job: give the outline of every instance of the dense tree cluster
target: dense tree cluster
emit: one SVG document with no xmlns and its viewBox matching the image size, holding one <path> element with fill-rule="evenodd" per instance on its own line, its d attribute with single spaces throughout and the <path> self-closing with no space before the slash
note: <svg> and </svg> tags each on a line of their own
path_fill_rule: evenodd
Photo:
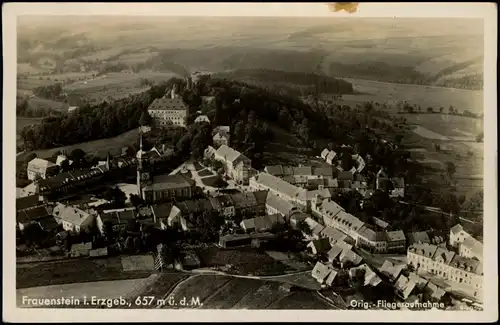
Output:
<svg viewBox="0 0 500 325">
<path fill-rule="evenodd" d="M 52 84 L 44 86 L 40 86 L 33 89 L 33 94 L 41 98 L 55 100 L 55 101 L 62 100 L 64 96 L 63 95 L 63 91 L 61 83 L 54 83 L 56 84 Z"/>
<path fill-rule="evenodd" d="M 81 106 L 75 114 L 66 115 L 44 119 L 43 123 L 25 127 L 20 134 L 26 149 L 43 149 L 61 146 L 116 136 L 122 133 L 138 127 L 141 121 L 145 124 L 148 120 L 144 115 L 148 114 L 147 109 L 154 99 L 158 98 L 164 95 L 166 89 L 176 82 L 176 79 L 169 82 L 151 87 L 148 91 L 120 100 L 109 103 L 105 102 L 95 105 L 88 104 Z M 141 120 L 141 116 L 145 117 Z"/>
</svg>

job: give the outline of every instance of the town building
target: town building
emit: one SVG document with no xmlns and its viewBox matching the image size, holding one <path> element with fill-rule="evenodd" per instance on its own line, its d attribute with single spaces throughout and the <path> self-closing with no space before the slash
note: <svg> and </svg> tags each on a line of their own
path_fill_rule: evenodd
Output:
<svg viewBox="0 0 500 325">
<path fill-rule="evenodd" d="M 194 121 L 196 123 L 201 123 L 203 122 L 210 123 L 210 119 L 205 115 L 200 115 L 196 117 Z"/>
<path fill-rule="evenodd" d="M 166 96 L 159 98 L 155 99 L 152 104 L 148 108 L 148 113 L 153 119 L 156 125 L 162 126 L 173 125 L 180 126 L 184 127 L 186 118 L 188 113 L 188 108 L 183 101 L 182 98 L 178 98 L 176 93 L 175 88 L 171 92 L 171 96 Z"/>
<path fill-rule="evenodd" d="M 408 233 L 408 236 L 407 245 L 410 246 L 414 244 L 425 244 L 423 243 L 429 244 L 432 242 L 431 241 L 426 231 L 419 231 L 421 232 L 416 232 Z"/>
<path fill-rule="evenodd" d="M 449 236 L 449 242 L 451 246 L 457 248 L 460 256 L 471 258 L 476 258 L 482 261 L 483 259 L 483 244 L 479 241 L 466 232 L 461 225 L 458 224 L 451 228 Z"/>
<path fill-rule="evenodd" d="M 131 221 L 133 221 L 136 219 L 135 210 L 133 207 L 128 209 L 124 209 L 106 210 L 98 214 L 96 218 L 96 224 L 98 229 L 102 235 L 105 235 L 108 230 L 112 230 L 114 232 L 118 232 L 126 230 Z"/>
<path fill-rule="evenodd" d="M 78 233 L 82 231 L 88 230 L 94 223 L 96 219 L 96 213 L 93 211 L 85 211 L 75 207 L 62 204 L 58 203 L 53 209 L 52 214 L 58 223 L 62 225 L 63 229 L 67 231 L 72 231 Z"/>
<path fill-rule="evenodd" d="M 313 240 L 307 245 L 308 249 L 315 255 L 326 253 L 331 249 L 331 245 L 329 240 L 326 238 L 321 238 Z"/>
<path fill-rule="evenodd" d="M 483 267 L 482 262 L 474 258 L 463 257 L 447 249 L 430 244 L 414 244 L 407 249 L 407 263 L 411 265 L 416 269 L 418 273 L 427 272 L 436 276 L 458 284 L 466 285 L 475 290 L 475 295 L 479 296 L 483 286 Z"/>
<path fill-rule="evenodd" d="M 307 211 L 309 207 L 309 204 L 307 200 L 307 190 L 293 185 L 285 181 L 278 177 L 263 172 L 256 175 L 250 179 L 249 184 L 250 188 L 254 191 L 263 190 L 269 190 L 270 193 L 290 202 L 296 206 L 304 211 Z"/>
<path fill-rule="evenodd" d="M 258 202 L 254 193 L 250 192 L 244 192 L 240 193 L 232 194 L 230 196 L 234 206 L 235 214 L 241 216 L 246 217 L 253 216 L 261 214 L 264 214 L 265 210 L 265 206 L 262 202 Z"/>
<path fill-rule="evenodd" d="M 266 206 L 266 210 L 267 214 L 278 214 L 288 220 L 293 213 L 298 211 L 296 207 L 291 203 L 273 194 L 268 194 L 267 199 L 265 204 Z"/>
<path fill-rule="evenodd" d="M 55 164 L 47 160 L 39 158 L 35 158 L 28 162 L 27 169 L 27 176 L 28 180 L 32 180 L 32 181 L 40 179 L 46 179 L 57 174 L 60 168 Z"/>
<path fill-rule="evenodd" d="M 230 195 L 221 195 L 216 197 L 210 198 L 210 200 L 215 210 L 219 212 L 220 214 L 226 218 L 231 218 L 235 216 L 236 215 L 235 206 L 235 205 Z"/>
<path fill-rule="evenodd" d="M 16 226 L 22 231 L 31 224 L 41 223 L 46 225 L 46 227 L 40 225 L 43 230 L 49 230 L 42 228 L 48 228 L 46 224 L 48 218 L 52 218 L 52 212 L 50 208 L 46 206 L 39 206 L 31 209 L 21 210 L 16 212 Z"/>
<path fill-rule="evenodd" d="M 380 272 L 385 275 L 388 279 L 388 280 L 392 282 L 396 281 L 401 273 L 406 267 L 406 265 L 404 264 L 395 264 L 388 260 L 385 260 L 383 264 L 380 268 Z"/>
<path fill-rule="evenodd" d="M 406 238 L 403 231 L 401 230 L 396 230 L 394 231 L 390 231 L 386 232 L 387 242 L 387 253 L 391 253 L 404 252 L 406 247 Z"/>
<path fill-rule="evenodd" d="M 318 281 L 321 285 L 328 286 L 332 286 L 339 282 L 335 281 L 338 279 L 338 271 L 334 269 L 331 265 L 324 264 L 320 262 L 317 262 L 311 272 L 311 276 Z"/>
<path fill-rule="evenodd" d="M 36 208 L 45 206 L 46 204 L 43 199 L 43 198 L 38 195 L 29 195 L 31 196 L 27 196 L 20 198 L 16 198 L 16 210 L 17 212 L 24 211 Z"/>
<path fill-rule="evenodd" d="M 166 175 L 154 176 L 152 180 L 142 187 L 142 193 L 141 197 L 148 203 L 160 202 L 162 201 L 176 199 L 184 199 L 191 198 L 194 192 L 195 186 L 195 182 L 186 176 L 179 174 L 173 175 Z"/>
<path fill-rule="evenodd" d="M 234 180 L 239 183 L 247 185 L 250 177 L 252 177 L 254 173 L 251 167 L 251 160 L 239 152 L 230 147 L 226 145 L 221 145 L 215 152 L 214 159 L 221 162 L 224 166 L 225 172 L 226 175 Z"/>
<path fill-rule="evenodd" d="M 272 215 L 268 215 L 244 220 L 239 224 L 243 230 L 247 232 L 265 232 L 270 230 L 277 225 L 281 225 L 285 223 L 285 221 L 281 215 L 276 214 Z"/>
</svg>

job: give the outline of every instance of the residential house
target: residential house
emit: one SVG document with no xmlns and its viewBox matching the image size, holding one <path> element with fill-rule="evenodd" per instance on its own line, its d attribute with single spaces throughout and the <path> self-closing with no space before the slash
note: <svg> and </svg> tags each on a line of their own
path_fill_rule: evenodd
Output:
<svg viewBox="0 0 500 325">
<path fill-rule="evenodd" d="M 390 231 L 386 232 L 387 242 L 387 252 L 389 253 L 400 252 L 404 252 L 406 247 L 406 238 L 403 231 L 401 230 L 398 230 L 394 231 Z"/>
<path fill-rule="evenodd" d="M 312 218 L 309 217 L 304 220 L 306 225 L 309 227 L 311 235 L 312 238 L 319 239 L 321 231 L 324 229 L 324 226 L 320 224 Z"/>
<path fill-rule="evenodd" d="M 328 155 L 330 151 L 330 150 L 326 148 L 324 149 L 323 150 L 320 155 L 322 159 L 326 160 L 326 158 Z"/>
<path fill-rule="evenodd" d="M 176 174 L 172 175 L 163 175 L 154 177 L 151 183 L 142 188 L 142 196 L 145 200 L 145 202 L 150 203 L 166 200 L 174 199 L 184 199 L 191 198 L 193 194 L 195 186 L 195 182 L 191 179 L 181 174 Z"/>
<path fill-rule="evenodd" d="M 71 245 L 71 249 L 69 253 L 70 256 L 72 257 L 89 256 L 92 248 L 92 243 L 90 242 L 85 243 L 75 244 Z"/>
<path fill-rule="evenodd" d="M 270 194 L 273 194 L 290 202 L 296 206 L 304 211 L 307 211 L 309 207 L 309 203 L 307 200 L 307 192 L 304 188 L 297 187 L 275 176 L 271 175 L 267 173 L 260 173 L 250 179 L 249 186 L 253 191 L 264 190 L 269 190 Z"/>
<path fill-rule="evenodd" d="M 331 249 L 330 241 L 326 238 L 319 238 L 321 239 L 316 239 L 311 241 L 307 246 L 308 249 L 315 255 L 326 253 Z"/>
<path fill-rule="evenodd" d="M 168 226 L 168 218 L 170 215 L 173 205 L 174 204 L 168 203 L 164 204 L 160 204 L 152 206 L 151 207 L 151 211 L 156 224 L 159 228 L 163 230 L 167 228 Z"/>
<path fill-rule="evenodd" d="M 237 215 L 244 216 L 253 216 L 264 213 L 265 209 L 263 205 L 258 204 L 256 197 L 252 192 L 244 192 L 240 193 L 232 194 L 230 196 L 233 203 L 234 208 Z"/>
<path fill-rule="evenodd" d="M 87 190 L 92 187 L 102 183 L 103 180 L 110 170 L 105 167 L 100 167 L 98 168 L 89 168 L 75 169 L 71 171 L 60 173 L 50 178 L 38 180 L 38 186 L 40 195 L 49 196 L 53 196 L 53 197 L 61 195 L 65 196 L 71 193 L 76 193 L 83 190 Z"/>
<path fill-rule="evenodd" d="M 18 211 L 16 214 L 16 220 L 17 226 L 22 232 L 28 225 L 42 222 L 44 224 L 48 221 L 41 221 L 43 220 L 52 217 L 52 211 L 48 207 L 44 206 L 40 206 L 35 208 L 24 210 Z"/>
<path fill-rule="evenodd" d="M 16 198 L 21 198 L 29 196 L 38 195 L 39 191 L 38 190 L 38 186 L 36 181 L 33 182 L 23 188 L 16 188 Z"/>
<path fill-rule="evenodd" d="M 96 223 L 97 227 L 102 235 L 105 235 L 107 231 L 112 230 L 110 231 L 116 232 L 125 231 L 128 227 L 131 222 L 136 220 L 135 212 L 133 208 L 123 209 L 105 210 L 99 214 L 96 218 Z"/>
<path fill-rule="evenodd" d="M 39 179 L 46 179 L 57 174 L 59 169 L 57 165 L 47 160 L 39 158 L 34 158 L 28 163 L 27 168 L 27 178 L 33 181 Z"/>
<path fill-rule="evenodd" d="M 288 220 L 293 213 L 298 211 L 296 205 L 295 207 L 292 203 L 273 194 L 269 193 L 266 200 L 266 210 L 267 214 L 278 214 Z"/>
<path fill-rule="evenodd" d="M 336 229 L 331 227 L 326 227 L 320 232 L 321 237 L 328 238 L 330 241 L 331 245 L 333 245 L 338 241 L 344 240 L 347 236 L 347 235 Z"/>
<path fill-rule="evenodd" d="M 46 205 L 42 197 L 38 195 L 32 195 L 23 197 L 19 198 L 16 198 L 16 210 L 17 212 L 24 211 L 37 208 L 42 207 Z"/>
<path fill-rule="evenodd" d="M 408 246 L 410 246 L 414 244 L 425 244 L 423 243 L 429 244 L 431 243 L 430 239 L 427 233 L 428 232 L 422 231 L 418 232 L 413 232 L 408 234 L 408 238 L 407 242 Z"/>
<path fill-rule="evenodd" d="M 320 262 L 317 262 L 311 273 L 311 276 L 315 279 L 321 284 L 327 286 L 331 286 L 335 284 L 338 273 L 331 265 L 326 265 Z"/>
<path fill-rule="evenodd" d="M 471 236 L 467 238 L 463 241 L 463 242 L 459 244 L 459 252 L 458 250 L 459 255 L 464 257 L 471 258 L 475 258 L 481 261 L 483 260 L 483 245 L 482 243 Z"/>
<path fill-rule="evenodd" d="M 89 211 L 85 211 L 75 207 L 62 204 L 58 203 L 54 208 L 52 213 L 57 222 L 62 225 L 63 229 L 67 231 L 73 231 L 78 233 L 88 229 L 92 226 L 95 221 L 96 217 L 96 213 Z"/>
<path fill-rule="evenodd" d="M 362 257 L 357 254 L 352 250 L 343 250 L 339 257 L 340 259 L 341 267 L 344 268 L 348 266 L 356 266 L 360 264 L 363 260 Z"/>
<path fill-rule="evenodd" d="M 311 217 L 307 214 L 299 211 L 297 212 L 292 213 L 289 219 L 290 226 L 293 228 L 297 228 L 298 223 L 305 220 Z"/>
<path fill-rule="evenodd" d="M 265 232 L 271 230 L 275 225 L 284 224 L 285 222 L 282 216 L 278 214 L 269 215 L 248 219 L 243 220 L 240 224 L 241 228 L 242 228 L 247 232 Z"/>
<path fill-rule="evenodd" d="M 351 278 L 355 277 L 358 273 L 359 272 L 364 272 L 364 277 L 363 286 L 368 286 L 375 287 L 379 285 L 382 281 L 378 275 L 366 264 L 362 264 L 362 265 L 356 267 L 350 268 L 349 273 L 350 278 Z"/>
<path fill-rule="evenodd" d="M 380 268 L 380 272 L 386 276 L 390 280 L 388 281 L 394 282 L 399 276 L 406 266 L 405 264 L 395 264 L 388 260 L 385 260 L 383 264 Z"/>
<path fill-rule="evenodd" d="M 178 227 L 184 231 L 188 231 L 195 226 L 189 220 L 193 220 L 200 215 L 205 211 L 213 211 L 213 206 L 208 199 L 204 199 L 200 200 L 193 200 L 178 202 L 174 204 L 167 219 L 167 227 Z"/>
<path fill-rule="evenodd" d="M 395 284 L 395 287 L 396 293 L 401 299 L 406 300 L 411 294 L 416 286 L 416 283 L 411 280 L 403 275 L 401 275 L 397 280 Z"/>
<path fill-rule="evenodd" d="M 364 248 L 368 250 L 373 253 L 385 253 L 387 250 L 387 241 L 385 232 L 375 231 L 371 229 L 368 226 L 364 225 L 357 231 L 356 246 Z"/>
<path fill-rule="evenodd" d="M 458 249 L 459 244 L 462 243 L 465 239 L 470 237 L 470 234 L 466 232 L 460 224 L 457 224 L 450 229 L 449 240 L 449 242 L 452 247 L 457 247 Z"/>
<path fill-rule="evenodd" d="M 424 290 L 426 294 L 431 298 L 429 299 L 436 301 L 440 301 L 443 297 L 445 295 L 446 291 L 442 289 L 435 284 L 429 281 L 427 285 Z"/>
<path fill-rule="evenodd" d="M 156 125 L 161 126 L 174 125 L 181 126 L 185 127 L 185 120 L 187 116 L 188 112 L 188 108 L 185 104 L 181 98 L 176 98 L 173 91 L 170 98 L 166 96 L 159 98 L 155 99 L 152 104 L 148 108 L 148 113 L 153 119 Z"/>
<path fill-rule="evenodd" d="M 415 283 L 417 289 L 421 292 L 423 292 L 424 289 L 427 285 L 429 281 L 413 272 L 410 272 L 408 278 Z"/>
<path fill-rule="evenodd" d="M 333 245 L 331 249 L 328 251 L 327 255 L 329 263 L 338 262 L 340 262 L 340 255 L 342 254 L 343 250 L 343 248 L 342 247 L 337 245 Z"/>
<path fill-rule="evenodd" d="M 37 223 L 42 230 L 48 232 L 52 232 L 58 229 L 60 225 L 59 224 L 52 215 L 47 215 L 43 217 L 38 219 L 37 218 Z"/>
<path fill-rule="evenodd" d="M 221 195 L 210 199 L 215 210 L 219 212 L 223 216 L 226 218 L 231 218 L 235 216 L 236 214 L 235 209 L 235 205 L 230 195 Z"/>
<path fill-rule="evenodd" d="M 226 145 L 221 145 L 215 152 L 214 159 L 223 163 L 225 168 L 226 175 L 234 180 L 239 183 L 248 184 L 249 179 L 252 175 L 251 164 L 251 160 L 237 151 Z"/>
<path fill-rule="evenodd" d="M 429 244 L 414 244 L 408 248 L 407 255 L 407 263 L 412 265 L 418 272 L 427 272 L 447 280 L 466 285 L 476 290 L 481 290 L 483 285 L 483 269 L 482 262 L 478 260 L 460 256 L 444 248 Z"/>
</svg>

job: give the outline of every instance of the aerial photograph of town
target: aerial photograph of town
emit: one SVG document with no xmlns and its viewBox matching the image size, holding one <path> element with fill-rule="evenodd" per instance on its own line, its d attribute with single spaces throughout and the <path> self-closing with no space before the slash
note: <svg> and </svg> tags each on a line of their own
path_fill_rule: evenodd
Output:
<svg viewBox="0 0 500 325">
<path fill-rule="evenodd" d="M 16 150 L 16 225 L 15 302 L 18 308 L 323 310 L 481 311 L 484 307 L 483 254 L 483 117 L 484 19 L 443 18 L 190 17 L 166 16 L 24 16 L 17 17 Z"/>
</svg>

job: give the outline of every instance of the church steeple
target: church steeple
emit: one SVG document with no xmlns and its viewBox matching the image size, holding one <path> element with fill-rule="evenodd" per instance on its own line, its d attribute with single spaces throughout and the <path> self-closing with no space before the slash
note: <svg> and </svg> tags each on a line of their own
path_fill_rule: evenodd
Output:
<svg viewBox="0 0 500 325">
<path fill-rule="evenodd" d="M 139 149 L 136 156 L 137 162 L 137 188 L 138 194 L 140 198 L 144 199 L 143 188 L 147 185 L 151 183 L 151 174 L 149 169 L 149 165 L 147 161 L 147 156 L 143 149 L 143 133 L 140 129 L 140 138 Z"/>
</svg>

